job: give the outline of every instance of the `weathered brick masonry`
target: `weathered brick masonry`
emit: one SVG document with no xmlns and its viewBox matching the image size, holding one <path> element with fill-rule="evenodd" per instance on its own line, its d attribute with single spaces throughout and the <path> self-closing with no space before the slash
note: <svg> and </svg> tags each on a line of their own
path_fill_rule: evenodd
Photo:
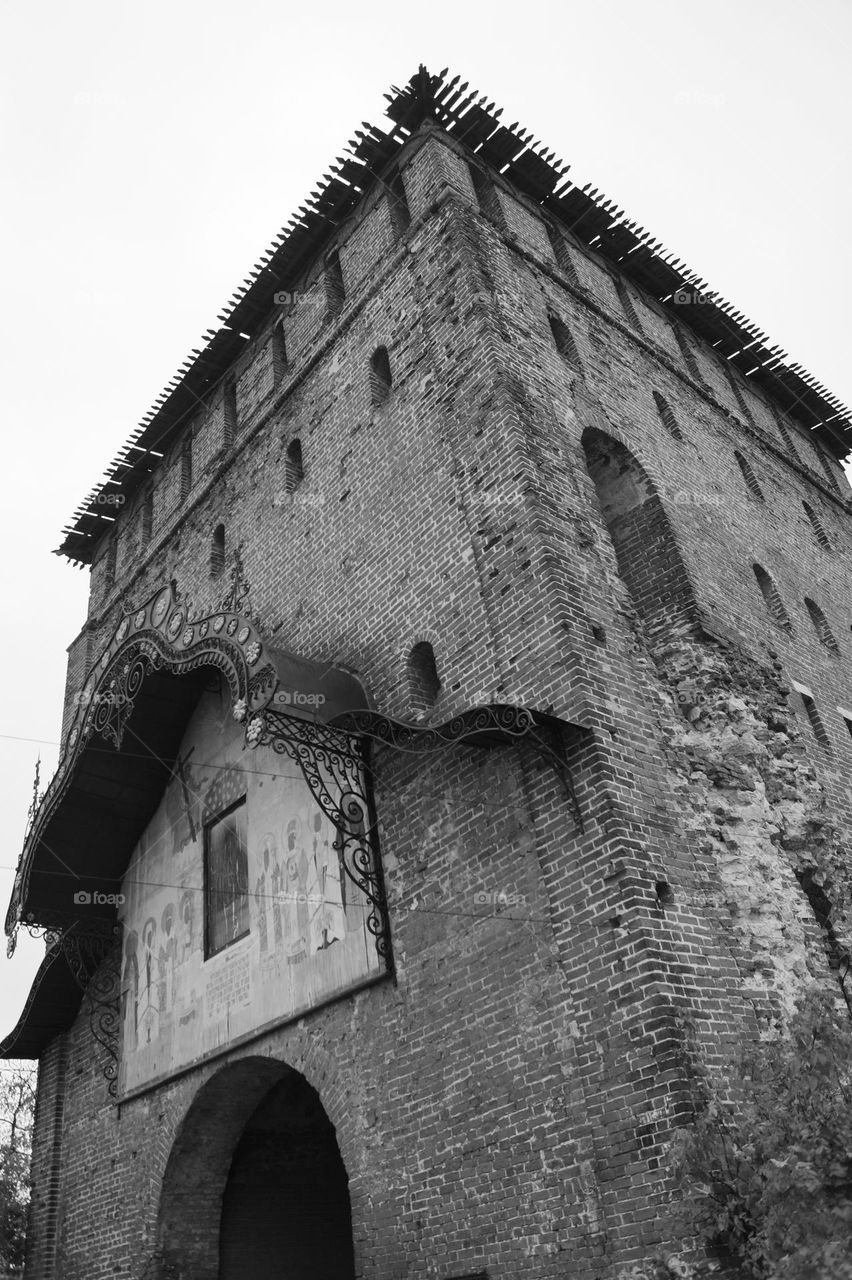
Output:
<svg viewBox="0 0 852 1280">
<path fill-rule="evenodd" d="M 781 1016 L 810 981 L 836 992 L 850 946 L 848 830 L 852 732 L 840 709 L 852 706 L 852 493 L 835 458 L 664 307 L 428 120 L 401 150 L 398 169 L 373 189 L 295 284 L 296 302 L 278 309 L 170 445 L 156 472 L 96 547 L 88 621 L 69 651 L 66 728 L 85 677 L 121 618 L 172 578 L 200 608 L 222 595 L 219 573 L 239 549 L 256 617 L 274 646 L 357 671 L 384 714 L 442 724 L 474 705 L 517 702 L 576 726 L 564 740 L 581 823 L 553 763 L 529 740 L 489 750 L 460 745 L 429 763 L 378 750 L 376 803 L 396 976 L 330 1003 L 117 1104 L 109 1097 L 86 1009 L 41 1055 L 28 1280 L 216 1276 L 223 1197 L 223 1245 L 251 1276 L 264 1264 L 250 1215 L 271 1178 L 292 1189 L 277 1210 L 294 1237 L 310 1207 L 297 1198 L 298 1164 L 333 1178 L 328 1134 L 285 1118 L 243 1130 L 273 1087 L 328 1116 L 348 1175 L 355 1273 L 367 1280 L 413 1277 L 609 1277 L 662 1246 L 689 1256 L 695 1243 L 672 1234 L 672 1128 L 689 1122 L 696 1059 L 722 1072 L 733 1038 Z M 420 642 L 432 644 L 442 688 L 434 706 L 416 705 L 407 657 Z M 754 566 L 769 576 L 788 620 L 769 608 Z M 392 385 L 375 365 L 376 348 L 386 348 Z M 792 682 L 812 691 L 814 722 Z M 337 247 L 344 294 L 326 252 Z"/>
</svg>

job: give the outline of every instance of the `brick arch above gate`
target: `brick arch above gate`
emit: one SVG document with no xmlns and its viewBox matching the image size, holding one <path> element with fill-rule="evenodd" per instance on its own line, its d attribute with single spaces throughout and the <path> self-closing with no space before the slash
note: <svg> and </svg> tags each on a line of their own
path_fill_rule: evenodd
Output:
<svg viewBox="0 0 852 1280">
<path fill-rule="evenodd" d="M 316 1098 L 323 1118 L 333 1129 L 341 1166 L 346 1169 L 337 1125 L 347 1126 L 345 1107 L 329 1108 L 328 1095 L 344 1101 L 335 1063 L 324 1053 L 318 1063 L 308 1044 L 298 1056 L 300 1067 L 271 1056 L 248 1053 L 220 1066 L 199 1085 L 178 1124 L 162 1178 L 157 1212 L 155 1249 L 146 1266 L 145 1280 L 218 1280 L 222 1204 L 234 1156 L 251 1117 L 276 1088 L 289 1080 L 300 1097 Z"/>
</svg>

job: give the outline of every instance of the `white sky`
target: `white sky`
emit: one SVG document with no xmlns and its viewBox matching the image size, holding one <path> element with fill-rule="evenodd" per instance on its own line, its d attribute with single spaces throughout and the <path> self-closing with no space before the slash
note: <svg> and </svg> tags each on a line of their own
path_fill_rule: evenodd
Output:
<svg viewBox="0 0 852 1280">
<path fill-rule="evenodd" d="M 385 90 L 408 80 L 422 60 L 434 72 L 448 65 L 570 163 L 575 181 L 592 181 L 787 349 L 846 403 L 852 403 L 849 304 L 852 208 L 849 166 L 850 0 L 609 0 L 605 3 L 496 5 L 351 3 L 294 6 L 268 0 L 175 0 L 15 3 L 7 0 L 0 10 L 0 112 L 2 116 L 2 342 L 7 480 L 0 510 L 7 553 L 0 723 L 5 830 L 0 862 L 0 907 L 5 914 L 29 802 L 36 754 L 42 750 L 44 783 L 55 765 L 67 647 L 84 621 L 88 575 L 51 555 L 66 521 L 254 262 L 363 120 L 382 123 Z M 22 943 L 12 964 L 0 959 L 0 1037 L 16 1022 L 42 949 Z"/>
</svg>

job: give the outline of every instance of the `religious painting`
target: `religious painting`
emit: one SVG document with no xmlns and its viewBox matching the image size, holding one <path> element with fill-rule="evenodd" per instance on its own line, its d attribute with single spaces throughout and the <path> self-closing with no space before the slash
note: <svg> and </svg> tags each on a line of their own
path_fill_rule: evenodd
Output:
<svg viewBox="0 0 852 1280">
<path fill-rule="evenodd" d="M 246 845 L 246 808 L 244 800 L 205 827 L 205 877 L 206 955 L 210 957 L 244 936 L 249 930 L 248 861 Z"/>
<path fill-rule="evenodd" d="M 122 971 L 119 1090 L 125 1097 L 270 1028 L 386 973 L 368 925 L 372 904 L 344 866 L 338 832 L 318 804 L 296 765 L 263 746 L 246 756 L 240 727 L 222 720 L 219 695 L 210 691 L 203 694 L 180 748 L 179 761 L 158 808 L 138 844 L 123 883 L 124 949 Z M 333 778 L 324 781 L 333 795 Z"/>
</svg>

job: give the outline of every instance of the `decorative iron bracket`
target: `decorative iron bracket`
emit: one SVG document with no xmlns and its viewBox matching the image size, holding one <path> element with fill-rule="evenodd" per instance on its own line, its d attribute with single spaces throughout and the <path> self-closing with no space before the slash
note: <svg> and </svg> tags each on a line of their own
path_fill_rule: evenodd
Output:
<svg viewBox="0 0 852 1280">
<path fill-rule="evenodd" d="M 393 968 L 388 915 L 377 845 L 373 809 L 369 792 L 369 765 L 363 743 L 356 734 L 266 709 L 250 720 L 245 731 L 248 747 L 269 746 L 278 754 L 287 756 L 297 764 L 315 800 L 336 830 L 334 845 L 346 875 L 365 895 L 370 905 L 366 925 L 376 942 L 377 951 L 391 973 Z"/>
<path fill-rule="evenodd" d="M 500 741 L 523 740 L 533 745 L 544 759 L 553 767 L 561 781 L 578 830 L 584 832 L 583 818 L 565 757 L 564 724 L 557 719 L 514 704 L 489 704 L 463 712 L 444 725 L 433 727 L 399 722 L 370 710 L 353 711 L 337 718 L 333 723 L 335 727 L 398 751 L 421 755 L 435 754 L 459 744 L 487 746 Z"/>
<path fill-rule="evenodd" d="M 375 938 L 377 950 L 391 972 L 393 968 L 389 919 L 378 848 L 372 799 L 372 774 L 367 748 L 370 741 L 416 755 L 434 755 L 460 744 L 486 746 L 505 740 L 528 740 L 555 769 L 563 785 L 577 825 L 582 832 L 582 818 L 559 736 L 557 746 L 548 740 L 558 723 L 519 706 L 495 704 L 463 712 L 451 721 L 439 727 L 406 724 L 369 710 L 349 711 L 327 726 L 266 708 L 250 718 L 246 728 L 247 747 L 270 746 L 276 753 L 290 757 L 299 767 L 311 793 L 338 833 L 334 844 L 348 878 L 361 889 L 371 905 L 366 925 Z"/>
<path fill-rule="evenodd" d="M 22 921 L 22 926 L 32 938 L 44 940 L 48 954 L 53 954 L 56 961 L 64 960 L 83 995 L 83 1004 L 87 1006 L 90 1027 L 94 1038 L 108 1056 L 102 1070 L 111 1097 L 117 1098 L 118 1062 L 120 1018 L 120 944 L 122 929 L 120 925 L 99 927 L 80 921 L 71 924 Z"/>
</svg>

